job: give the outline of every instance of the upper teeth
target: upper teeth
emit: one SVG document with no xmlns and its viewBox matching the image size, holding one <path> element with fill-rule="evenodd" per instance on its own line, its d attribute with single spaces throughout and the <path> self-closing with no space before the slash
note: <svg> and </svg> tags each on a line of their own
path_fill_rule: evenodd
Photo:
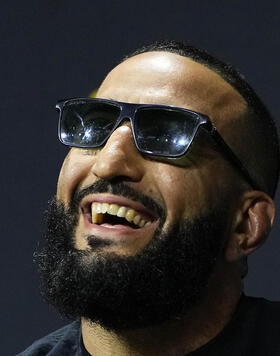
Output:
<svg viewBox="0 0 280 356">
<path fill-rule="evenodd" d="M 92 203 L 91 207 L 92 219 L 92 223 L 94 224 L 99 223 L 100 225 L 103 221 L 103 214 L 107 213 L 108 214 L 113 215 L 124 218 L 129 222 L 133 222 L 136 225 L 140 227 L 147 226 L 151 224 L 151 221 L 144 218 L 136 211 L 135 210 L 128 207 L 122 206 L 117 205 L 119 204 L 99 203 Z"/>
</svg>

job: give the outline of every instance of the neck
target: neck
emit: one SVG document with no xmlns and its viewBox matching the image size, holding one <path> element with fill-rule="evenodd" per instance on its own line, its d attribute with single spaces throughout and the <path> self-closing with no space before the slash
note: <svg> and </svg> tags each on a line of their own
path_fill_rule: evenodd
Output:
<svg viewBox="0 0 280 356">
<path fill-rule="evenodd" d="M 84 343 L 86 348 L 91 355 L 97 356 L 122 355 L 138 356 L 163 355 L 175 356 L 184 355 L 196 349 L 205 344 L 219 334 L 231 319 L 241 295 L 242 285 L 240 281 L 233 284 L 232 279 L 227 280 L 223 279 L 223 283 L 214 283 L 211 289 L 198 305 L 190 311 L 184 317 L 158 325 L 141 329 L 130 330 L 122 331 L 117 333 L 106 330 L 99 325 L 82 318 L 82 334 Z"/>
</svg>

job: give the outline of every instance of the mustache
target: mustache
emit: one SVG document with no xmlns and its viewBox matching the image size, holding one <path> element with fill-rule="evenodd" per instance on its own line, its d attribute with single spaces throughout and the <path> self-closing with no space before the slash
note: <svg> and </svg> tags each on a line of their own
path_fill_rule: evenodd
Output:
<svg viewBox="0 0 280 356">
<path fill-rule="evenodd" d="M 122 181 L 108 181 L 101 178 L 89 186 L 78 191 L 77 189 L 74 193 L 70 202 L 70 209 L 73 211 L 77 211 L 80 203 L 84 197 L 90 194 L 99 193 L 108 193 L 122 196 L 131 200 L 139 202 L 144 206 L 150 210 L 156 213 L 159 217 L 164 218 L 166 217 L 166 207 L 162 206 L 152 198 L 133 188 L 126 183 Z"/>
</svg>

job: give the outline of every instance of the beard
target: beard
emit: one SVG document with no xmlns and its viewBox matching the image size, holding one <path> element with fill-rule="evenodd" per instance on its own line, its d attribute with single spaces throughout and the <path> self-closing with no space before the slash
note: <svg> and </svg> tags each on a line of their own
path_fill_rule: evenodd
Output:
<svg viewBox="0 0 280 356">
<path fill-rule="evenodd" d="M 63 315 L 69 318 L 83 317 L 94 323 L 98 323 L 107 330 L 118 331 L 146 327 L 182 317 L 200 301 L 204 294 L 214 267 L 224 245 L 227 222 L 225 198 L 218 200 L 224 202 L 207 213 L 192 220 L 177 220 L 167 232 L 163 232 L 162 227 L 166 219 L 166 209 L 150 198 L 136 191 L 123 182 L 111 183 L 101 180 L 91 186 L 75 194 L 67 210 L 63 203 L 53 198 L 49 203 L 46 215 L 46 223 L 45 244 L 34 254 L 41 276 L 43 297 Z M 132 256 L 122 256 L 106 251 L 106 245 L 111 243 L 96 236 L 88 236 L 89 248 L 85 250 L 75 249 L 75 230 L 78 219 L 78 206 L 82 198 L 89 193 L 108 192 L 137 200 L 157 212 L 161 216 L 159 224 L 150 242 L 140 251 Z"/>
</svg>

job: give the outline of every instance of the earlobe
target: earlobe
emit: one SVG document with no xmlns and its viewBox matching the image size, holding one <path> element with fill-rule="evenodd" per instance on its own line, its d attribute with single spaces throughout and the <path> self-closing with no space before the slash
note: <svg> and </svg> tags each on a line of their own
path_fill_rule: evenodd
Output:
<svg viewBox="0 0 280 356">
<path fill-rule="evenodd" d="M 250 254 L 264 243 L 272 227 L 275 215 L 275 206 L 273 201 L 266 193 L 259 191 L 251 191 L 245 193 L 237 210 L 233 221 L 230 240 L 226 247 L 226 259 L 229 261 L 237 260 Z"/>
</svg>

